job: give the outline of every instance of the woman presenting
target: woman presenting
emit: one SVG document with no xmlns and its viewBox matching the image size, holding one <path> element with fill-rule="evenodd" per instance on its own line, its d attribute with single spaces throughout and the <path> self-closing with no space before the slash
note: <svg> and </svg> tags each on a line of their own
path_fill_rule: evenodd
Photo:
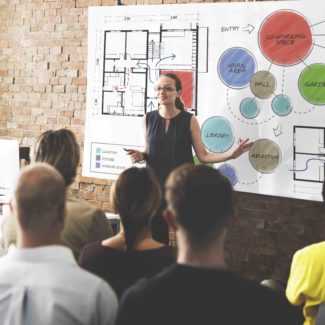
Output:
<svg viewBox="0 0 325 325">
<path fill-rule="evenodd" d="M 200 128 L 197 118 L 193 115 L 185 110 L 184 104 L 181 99 L 182 91 L 182 85 L 180 80 L 177 75 L 170 73 L 159 76 L 157 84 L 155 88 L 159 104 L 159 109 L 150 112 L 145 115 L 143 121 L 143 125 L 145 137 L 145 144 L 143 152 L 137 150 L 129 149 L 128 152 L 133 163 L 137 163 L 145 160 L 147 164 L 154 172 L 159 182 L 162 189 L 169 174 L 173 169 L 185 163 L 194 163 L 193 159 L 192 146 L 198 158 L 203 163 L 217 163 L 236 158 L 248 150 L 253 144 L 247 139 L 243 140 L 239 139 L 238 145 L 234 151 L 219 153 L 208 152 L 202 140 Z M 161 209 L 157 216 L 153 219 L 152 224 L 153 237 L 157 240 L 168 244 L 168 228 L 161 215 L 163 210 Z"/>
</svg>

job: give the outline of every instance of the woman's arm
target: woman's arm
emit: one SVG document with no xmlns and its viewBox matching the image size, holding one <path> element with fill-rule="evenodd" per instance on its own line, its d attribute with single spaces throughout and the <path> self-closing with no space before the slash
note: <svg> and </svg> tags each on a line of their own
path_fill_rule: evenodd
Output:
<svg viewBox="0 0 325 325">
<path fill-rule="evenodd" d="M 237 158 L 245 152 L 248 151 L 253 144 L 253 142 L 249 142 L 249 138 L 244 140 L 239 139 L 237 147 L 233 151 L 229 151 L 221 153 L 215 153 L 207 151 L 204 144 L 202 140 L 200 127 L 198 122 L 195 116 L 192 116 L 190 125 L 190 129 L 193 146 L 196 154 L 199 160 L 203 163 L 217 163 Z"/>
</svg>

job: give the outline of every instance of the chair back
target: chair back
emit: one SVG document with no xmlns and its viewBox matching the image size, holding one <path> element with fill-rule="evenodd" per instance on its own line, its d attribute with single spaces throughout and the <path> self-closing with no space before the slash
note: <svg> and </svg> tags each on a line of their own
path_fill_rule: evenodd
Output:
<svg viewBox="0 0 325 325">
<path fill-rule="evenodd" d="M 316 320 L 315 325 L 324 325 L 325 323 L 325 303 L 320 305 L 319 306 L 318 312 L 316 316 Z"/>
</svg>

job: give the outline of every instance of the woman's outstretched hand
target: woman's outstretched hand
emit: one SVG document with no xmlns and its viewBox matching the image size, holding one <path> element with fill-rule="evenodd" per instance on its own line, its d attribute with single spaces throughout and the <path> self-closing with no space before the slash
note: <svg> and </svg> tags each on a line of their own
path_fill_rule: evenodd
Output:
<svg viewBox="0 0 325 325">
<path fill-rule="evenodd" d="M 238 144 L 237 148 L 233 151 L 232 156 L 233 160 L 234 159 L 240 156 L 251 148 L 253 144 L 253 142 L 249 142 L 249 140 L 248 138 L 244 140 L 240 138 L 239 137 Z"/>
</svg>

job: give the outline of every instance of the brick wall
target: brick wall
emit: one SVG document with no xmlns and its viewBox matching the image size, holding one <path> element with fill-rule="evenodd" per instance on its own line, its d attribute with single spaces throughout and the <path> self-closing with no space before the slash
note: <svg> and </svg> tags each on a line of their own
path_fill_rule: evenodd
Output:
<svg viewBox="0 0 325 325">
<path fill-rule="evenodd" d="M 260 280 L 264 278 L 272 276 L 275 278 L 286 281 L 289 273 L 292 256 L 296 250 L 312 243 L 324 240 L 325 236 L 325 206 L 320 202 L 316 202 L 269 196 L 259 195 L 244 193 L 237 193 L 236 204 L 236 214 L 234 222 L 230 228 L 227 239 L 226 248 L 228 265 L 233 269 L 239 270 L 249 277 Z"/>
<path fill-rule="evenodd" d="M 83 137 L 86 105 L 87 29 L 87 6 L 104 5 L 116 5 L 116 0 L 0 0 L 0 136 L 18 139 L 22 145 L 32 145 L 39 134 L 47 129 L 65 127 L 74 131 L 81 145 L 83 145 Z M 324 236 L 324 210 L 320 203 L 242 193 L 238 193 L 237 198 L 236 218 L 230 229 L 226 247 L 228 266 L 252 278 L 259 280 L 273 275 L 279 279 L 286 280 L 293 252 L 307 244 L 322 240 Z M 106 181 L 78 176 L 72 187 L 74 195 L 85 199 L 107 211 L 111 210 L 109 199 L 110 181 Z M 120 0 L 125 4 L 153 4 L 191 2 L 188 0 Z"/>
</svg>

